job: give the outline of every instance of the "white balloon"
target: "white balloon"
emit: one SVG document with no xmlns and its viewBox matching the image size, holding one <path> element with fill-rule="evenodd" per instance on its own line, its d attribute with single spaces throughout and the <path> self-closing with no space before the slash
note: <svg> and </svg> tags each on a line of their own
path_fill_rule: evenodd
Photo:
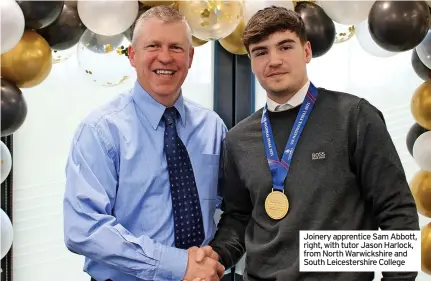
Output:
<svg viewBox="0 0 431 281">
<path fill-rule="evenodd" d="M 428 131 L 419 136 L 416 140 L 413 147 L 413 156 L 416 162 L 421 169 L 426 171 L 431 172 L 431 131 Z"/>
<path fill-rule="evenodd" d="M 399 53 L 395 52 L 391 52 L 386 50 L 382 48 L 373 40 L 369 31 L 368 24 L 368 19 L 353 27 L 355 27 L 355 33 L 358 41 L 360 45 L 365 51 L 374 56 L 379 57 L 390 57 L 395 55 Z"/>
<path fill-rule="evenodd" d="M 11 170 L 12 166 L 12 159 L 11 154 L 9 150 L 5 144 L 1 141 L 0 142 L 0 154 L 1 152 L 0 158 L 1 164 L 0 168 L 1 170 L 0 183 L 3 183 L 4 181 L 8 176 Z"/>
<path fill-rule="evenodd" d="M 77 45 L 65 50 L 52 50 L 52 63 L 55 64 L 61 63 L 64 62 L 73 56 L 76 55 L 77 51 Z"/>
<path fill-rule="evenodd" d="M 1 254 L 0 259 L 2 259 L 9 251 L 11 247 L 12 246 L 14 233 L 13 232 L 13 227 L 10 219 L 6 213 L 1 209 L 0 210 L 0 222 L 1 234 L 0 232 L 1 237 L 0 254 Z"/>
<path fill-rule="evenodd" d="M 431 68 L 431 30 L 429 30 L 427 34 L 420 44 L 416 47 L 416 51 L 420 60 L 426 67 Z"/>
<path fill-rule="evenodd" d="M 337 22 L 341 24 L 350 25 L 358 24 L 363 21 L 367 19 L 370 10 L 375 1 L 318 1 L 317 3 L 333 21 Z"/>
<path fill-rule="evenodd" d="M 243 6 L 243 19 L 245 24 L 247 24 L 251 17 L 258 11 L 267 7 L 273 6 L 277 6 L 284 7 L 290 10 L 294 10 L 294 6 L 293 1 L 285 0 L 272 1 L 262 0 L 245 0 Z"/>
<path fill-rule="evenodd" d="M 135 69 L 131 65 L 127 56 L 123 52 L 130 44 L 130 43 L 124 34 L 120 34 L 112 36 L 104 36 L 96 34 L 87 29 L 82 35 L 77 47 L 77 52 L 76 56 L 79 68 L 86 77 L 99 85 L 110 87 L 116 86 L 135 79 L 136 73 Z"/>
<path fill-rule="evenodd" d="M 15 0 L 0 0 L 1 22 L 1 54 L 3 54 L 15 47 L 22 37 L 24 32 L 25 25 L 25 21 L 23 13 L 20 7 Z"/>
<path fill-rule="evenodd" d="M 132 1 L 126 0 L 122 1 L 104 0 L 94 0 L 90 1 L 78 1 L 78 14 L 83 23 L 88 29 L 97 34 L 107 36 L 111 36 L 119 34 L 127 30 L 135 21 L 139 10 L 139 5 L 138 1 Z"/>
</svg>

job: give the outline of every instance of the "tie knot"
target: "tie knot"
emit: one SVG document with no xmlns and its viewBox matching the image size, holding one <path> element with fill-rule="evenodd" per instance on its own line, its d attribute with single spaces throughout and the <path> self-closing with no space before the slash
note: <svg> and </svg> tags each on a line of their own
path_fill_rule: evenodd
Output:
<svg viewBox="0 0 431 281">
<path fill-rule="evenodd" d="M 165 119 L 165 123 L 169 125 L 174 124 L 175 124 L 177 115 L 177 111 L 175 107 L 169 107 L 171 108 L 166 108 L 165 113 L 164 111 L 163 118 Z"/>
</svg>

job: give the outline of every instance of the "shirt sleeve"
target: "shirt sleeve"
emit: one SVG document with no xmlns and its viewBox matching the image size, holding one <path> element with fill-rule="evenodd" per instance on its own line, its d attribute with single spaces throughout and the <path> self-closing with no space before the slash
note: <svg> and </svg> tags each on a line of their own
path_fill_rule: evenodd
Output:
<svg viewBox="0 0 431 281">
<path fill-rule="evenodd" d="M 222 133 L 222 140 L 220 150 L 220 155 L 218 179 L 217 198 L 217 203 L 216 208 L 222 210 L 220 211 L 224 211 L 223 193 L 222 189 L 223 167 L 223 146 L 224 140 L 228 131 L 228 130 L 223 121 L 221 121 Z"/>
<path fill-rule="evenodd" d="M 143 280 L 181 280 L 185 274 L 188 260 L 188 251 L 164 245 L 144 235 L 137 237 L 133 235 L 117 221 L 112 211 L 115 201 L 118 184 L 117 168 L 118 158 L 115 148 L 111 146 L 109 140 L 98 127 L 81 124 L 75 134 L 66 167 L 66 185 L 63 208 L 65 244 L 71 252 L 82 255 L 120 271 Z"/>
<path fill-rule="evenodd" d="M 253 206 L 250 197 L 249 191 L 244 187 L 239 179 L 233 156 L 229 151 L 229 146 L 225 140 L 223 147 L 223 155 L 222 159 L 223 165 L 221 183 L 223 199 L 223 207 L 224 211 L 221 215 L 218 225 L 218 229 L 213 240 L 209 244 L 219 255 L 221 264 L 227 269 L 237 264 L 245 253 L 245 231 L 251 216 Z"/>
<path fill-rule="evenodd" d="M 372 206 L 374 215 L 379 227 L 383 230 L 410 230 L 414 231 L 419 230 L 419 219 L 415 203 L 401 162 L 386 126 L 384 118 L 381 112 L 364 99 L 362 99 L 356 109 L 356 113 L 355 124 L 352 124 L 351 128 L 355 128 L 355 132 L 351 131 L 354 141 L 352 152 L 354 164 L 358 178 L 361 184 L 363 194 L 366 201 Z M 415 280 L 418 272 L 383 272 L 383 281 L 402 280 L 404 281 Z"/>
</svg>

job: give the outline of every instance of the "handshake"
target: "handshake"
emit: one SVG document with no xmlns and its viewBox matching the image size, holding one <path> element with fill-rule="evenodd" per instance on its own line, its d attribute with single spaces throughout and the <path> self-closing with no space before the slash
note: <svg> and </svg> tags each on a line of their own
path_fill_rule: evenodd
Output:
<svg viewBox="0 0 431 281">
<path fill-rule="evenodd" d="M 217 253 L 209 246 L 205 246 L 201 248 L 193 247 L 188 249 L 188 262 L 186 272 L 183 281 L 219 281 L 223 277 L 225 270 L 224 266 L 219 263 L 219 257 Z"/>
</svg>

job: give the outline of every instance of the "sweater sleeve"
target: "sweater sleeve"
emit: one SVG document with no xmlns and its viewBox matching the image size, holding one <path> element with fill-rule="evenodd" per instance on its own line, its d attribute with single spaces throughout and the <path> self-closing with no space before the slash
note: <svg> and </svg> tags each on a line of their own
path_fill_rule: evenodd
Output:
<svg viewBox="0 0 431 281">
<path fill-rule="evenodd" d="M 381 230 L 419 230 L 419 219 L 415 203 L 403 168 L 397 152 L 386 126 L 384 118 L 381 112 L 363 98 L 359 103 L 356 109 L 356 117 L 350 129 L 356 129 L 356 132 L 350 131 L 355 142 L 353 146 L 352 154 L 357 176 L 362 188 L 362 192 L 365 199 L 373 208 L 373 214 Z M 382 272 L 383 277 L 381 281 L 404 281 L 415 280 L 418 272 Z"/>
<path fill-rule="evenodd" d="M 236 265 L 245 253 L 245 231 L 251 216 L 253 206 L 251 202 L 249 191 L 244 186 L 239 178 L 233 156 L 229 150 L 229 146 L 226 139 L 223 148 L 223 162 L 221 183 L 222 191 L 224 212 L 222 213 L 218 225 L 218 229 L 213 240 L 209 244 L 218 254 L 220 258 L 220 262 L 227 269 Z"/>
</svg>

